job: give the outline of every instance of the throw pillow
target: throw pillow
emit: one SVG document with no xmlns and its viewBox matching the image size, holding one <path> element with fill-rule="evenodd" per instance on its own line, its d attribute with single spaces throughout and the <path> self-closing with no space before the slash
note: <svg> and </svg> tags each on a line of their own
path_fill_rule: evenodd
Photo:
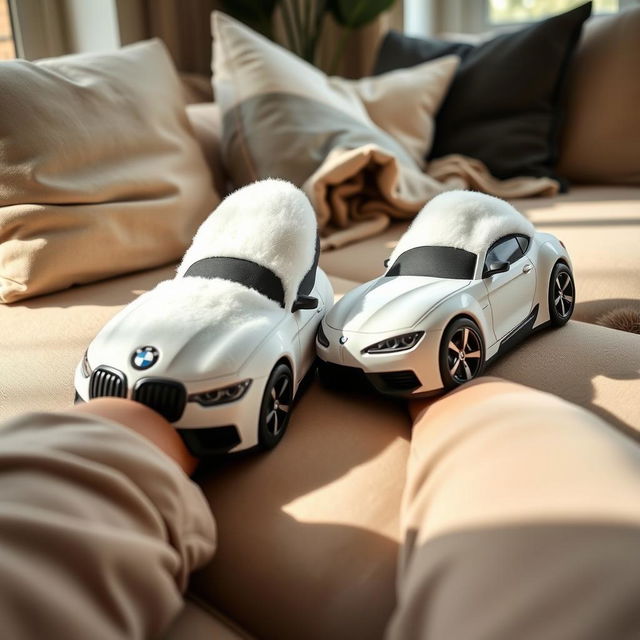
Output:
<svg viewBox="0 0 640 640">
<path fill-rule="evenodd" d="M 496 177 L 532 176 L 557 178 L 553 170 L 557 159 L 557 134 L 559 123 L 559 113 L 566 72 L 583 24 L 592 11 L 590 2 L 569 11 L 534 24 L 516 32 L 503 34 L 479 45 L 410 38 L 395 32 L 388 33 L 380 48 L 374 73 L 383 73 L 396 68 L 410 66 L 454 53 L 462 58 L 462 62 L 436 120 L 436 133 L 430 157 L 437 157 L 458 153 L 482 160 Z"/>
<path fill-rule="evenodd" d="M 223 163 L 221 146 L 222 130 L 221 114 L 219 106 L 213 102 L 206 103 L 188 104 L 186 110 L 189 121 L 202 150 L 210 172 L 213 178 L 213 182 L 217 193 L 223 198 L 228 192 L 228 176 Z"/>
<path fill-rule="evenodd" d="M 433 117 L 445 94 L 458 64 L 458 57 L 450 56 L 408 70 L 398 71 L 376 78 L 354 81 L 328 77 L 316 68 L 223 13 L 213 12 L 212 29 L 214 41 L 213 75 L 214 91 L 223 116 L 223 152 L 226 166 L 236 187 L 266 177 L 286 178 L 300 187 L 334 148 L 352 149 L 371 143 L 393 154 L 400 163 L 418 168 L 428 152 L 433 134 Z"/>
<path fill-rule="evenodd" d="M 562 137 L 558 170 L 570 180 L 578 182 L 640 185 L 640 6 L 612 16 L 598 16 L 588 22 L 574 60 L 568 82 L 568 94 L 567 115 Z"/>
<path fill-rule="evenodd" d="M 33 63 L 21 60 L 0 63 L 0 284 L 0 302 L 9 302 L 130 271 L 148 268 L 178 259 L 189 245 L 195 231 L 219 201 L 206 164 L 187 118 L 180 82 L 168 54 L 159 40 L 134 45 L 113 53 L 72 55 Z"/>
</svg>

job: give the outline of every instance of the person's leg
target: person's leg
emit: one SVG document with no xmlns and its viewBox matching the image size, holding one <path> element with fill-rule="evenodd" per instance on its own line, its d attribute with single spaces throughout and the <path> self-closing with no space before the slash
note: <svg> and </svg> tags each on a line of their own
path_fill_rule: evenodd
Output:
<svg viewBox="0 0 640 640">
<path fill-rule="evenodd" d="M 640 446 L 594 415 L 551 395 L 495 379 L 483 379 L 431 404 L 417 406 L 403 509 L 404 546 L 399 571 L 397 609 L 388 629 L 388 638 L 470 639 L 557 638 L 562 640 L 640 637 Z"/>
<path fill-rule="evenodd" d="M 183 606 L 182 595 L 191 572 L 211 558 L 217 538 L 212 514 L 202 492 L 187 476 L 195 464 L 170 424 L 145 406 L 130 401 L 107 399 L 93 401 L 63 413 L 32 413 L 0 424 L 0 616 L 3 638 L 118 639 L 159 637 Z"/>
</svg>

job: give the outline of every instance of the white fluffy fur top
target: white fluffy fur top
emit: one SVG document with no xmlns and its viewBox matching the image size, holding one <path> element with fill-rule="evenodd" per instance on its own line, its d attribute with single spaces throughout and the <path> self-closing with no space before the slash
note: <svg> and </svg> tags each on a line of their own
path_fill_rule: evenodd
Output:
<svg viewBox="0 0 640 640">
<path fill-rule="evenodd" d="M 418 246 L 450 246 L 479 254 L 495 241 L 508 234 L 521 234 L 532 236 L 535 232 L 533 225 L 510 204 L 498 198 L 476 192 L 456 190 L 440 194 L 427 203 L 401 238 L 390 257 L 390 265 L 405 251 Z"/>
<path fill-rule="evenodd" d="M 182 276 L 192 264 L 201 259 L 216 256 L 239 258 L 250 260 L 270 269 L 282 280 L 285 293 L 285 303 L 288 308 L 295 299 L 300 282 L 311 267 L 314 258 L 317 227 L 315 213 L 306 195 L 291 183 L 283 180 L 268 179 L 245 186 L 225 198 L 198 230 L 177 271 L 177 276 Z"/>
</svg>

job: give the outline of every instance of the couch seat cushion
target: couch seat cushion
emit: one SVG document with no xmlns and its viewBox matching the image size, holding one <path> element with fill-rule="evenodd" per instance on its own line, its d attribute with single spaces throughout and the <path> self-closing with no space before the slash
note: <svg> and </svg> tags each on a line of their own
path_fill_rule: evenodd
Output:
<svg viewBox="0 0 640 640">
<path fill-rule="evenodd" d="M 272 453 L 248 454 L 204 470 L 198 478 L 212 506 L 219 528 L 219 549 L 212 563 L 193 579 L 192 591 L 259 638 L 380 638 L 394 604 L 395 569 L 398 549 L 400 497 L 404 482 L 410 430 L 405 406 L 382 398 L 327 391 L 314 382 L 296 406 L 287 436 Z M 139 293 L 172 276 L 175 267 L 167 267 L 75 288 L 0 308 L 0 420 L 27 410 L 59 410 L 67 408 L 73 400 L 73 372 L 88 343 L 102 325 Z M 548 390 L 599 413 L 621 428 L 640 428 L 638 358 L 640 337 L 576 321 L 560 330 L 541 333 L 498 362 L 491 373 Z M 211 636 L 211 624 L 198 615 L 189 636 L 195 640 Z M 354 285 L 353 280 L 332 278 L 338 296 Z M 388 246 L 373 249 L 372 262 L 379 265 Z M 604 207 L 613 220 L 624 216 L 609 205 Z M 590 219 L 584 211 L 577 220 Z"/>
<path fill-rule="evenodd" d="M 271 453 L 246 455 L 204 473 L 199 481 L 216 514 L 220 542 L 215 560 L 196 576 L 191 587 L 198 596 L 208 600 L 258 638 L 325 639 L 380 638 L 395 605 L 395 576 L 400 533 L 399 514 L 410 435 L 410 421 L 405 406 L 379 397 L 330 392 L 314 381 L 294 410 L 285 438 Z"/>
<path fill-rule="evenodd" d="M 608 310 L 627 307 L 640 308 L 640 187 L 580 186 L 572 189 L 570 193 L 551 198 L 536 198 L 513 200 L 514 206 L 531 220 L 538 230 L 553 233 L 566 244 L 572 260 L 575 274 L 578 301 L 574 315 L 575 319 L 592 322 Z M 383 234 L 344 248 L 322 254 L 320 263 L 328 274 L 361 282 L 377 277 L 383 272 L 383 262 L 390 254 L 398 239 L 407 228 L 408 223 L 397 223 L 388 228 Z"/>
</svg>

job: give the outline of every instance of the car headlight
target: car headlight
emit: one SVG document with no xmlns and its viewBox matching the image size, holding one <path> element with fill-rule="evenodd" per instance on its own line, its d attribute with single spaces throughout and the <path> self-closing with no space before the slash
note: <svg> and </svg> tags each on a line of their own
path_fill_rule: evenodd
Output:
<svg viewBox="0 0 640 640">
<path fill-rule="evenodd" d="M 196 402 L 201 405 L 206 407 L 223 404 L 235 401 L 241 398 L 246 392 L 250 386 L 252 381 L 251 379 L 247 379 L 238 383 L 226 387 L 198 393 L 189 395 L 188 402 Z"/>
<path fill-rule="evenodd" d="M 393 353 L 408 350 L 416 346 L 424 334 L 424 331 L 419 331 L 392 337 L 371 345 L 362 350 L 362 353 L 376 354 Z"/>
<path fill-rule="evenodd" d="M 329 341 L 324 332 L 322 327 L 322 323 L 319 324 L 317 335 L 317 339 L 320 345 L 326 348 L 329 347 Z"/>
<path fill-rule="evenodd" d="M 84 354 L 81 364 L 81 368 L 83 376 L 87 378 L 91 376 L 92 370 L 88 360 L 88 349 Z"/>
</svg>

